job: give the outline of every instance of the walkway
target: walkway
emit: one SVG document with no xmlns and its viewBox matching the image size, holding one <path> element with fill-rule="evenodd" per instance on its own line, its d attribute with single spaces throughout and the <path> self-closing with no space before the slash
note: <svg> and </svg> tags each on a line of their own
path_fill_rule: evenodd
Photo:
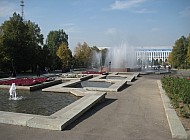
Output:
<svg viewBox="0 0 190 140">
<path fill-rule="evenodd" d="M 106 101 L 94 107 L 73 123 L 63 131 L 54 131 L 39 129 L 25 127 L 0 124 L 0 138 L 4 140 L 41 140 L 54 140 L 52 139 L 61 140 L 61 139 L 68 140 L 154 140 L 172 140 L 171 135 L 164 111 L 157 84 L 156 79 L 148 76 L 144 76 L 139 78 L 135 81 L 133 85 L 126 88 L 119 93 L 108 93 Z"/>
</svg>

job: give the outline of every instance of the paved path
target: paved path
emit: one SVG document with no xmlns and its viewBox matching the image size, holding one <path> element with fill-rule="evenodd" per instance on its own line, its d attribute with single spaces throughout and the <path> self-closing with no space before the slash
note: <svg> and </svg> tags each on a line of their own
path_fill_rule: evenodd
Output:
<svg viewBox="0 0 190 140">
<path fill-rule="evenodd" d="M 108 93 L 106 101 L 94 107 L 73 123 L 63 131 L 54 131 L 39 129 L 17 126 L 10 125 L 0 124 L 0 139 L 5 140 L 55 140 L 53 139 L 60 140 L 119 140 L 172 140 L 171 135 L 164 111 L 160 96 L 159 91 L 157 84 L 156 79 L 147 76 L 143 76 L 136 80 L 133 85 L 129 86 L 119 93 Z"/>
</svg>

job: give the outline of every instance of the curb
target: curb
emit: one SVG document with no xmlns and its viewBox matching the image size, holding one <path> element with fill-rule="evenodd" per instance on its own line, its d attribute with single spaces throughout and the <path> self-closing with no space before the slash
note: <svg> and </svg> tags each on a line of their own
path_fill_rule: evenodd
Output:
<svg viewBox="0 0 190 140">
<path fill-rule="evenodd" d="M 182 124 L 177 115 L 175 110 L 170 103 L 170 99 L 168 97 L 165 93 L 165 91 L 162 87 L 161 81 L 159 80 L 157 80 L 158 88 L 159 86 L 160 93 L 164 108 L 167 119 L 170 129 L 172 137 L 172 138 L 183 139 L 187 139 L 187 134 Z"/>
</svg>

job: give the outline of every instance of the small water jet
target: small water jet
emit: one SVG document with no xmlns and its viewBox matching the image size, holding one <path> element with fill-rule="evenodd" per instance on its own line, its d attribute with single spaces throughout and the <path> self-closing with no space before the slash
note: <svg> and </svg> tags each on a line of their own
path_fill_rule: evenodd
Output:
<svg viewBox="0 0 190 140">
<path fill-rule="evenodd" d="M 9 100 L 21 100 L 23 97 L 22 96 L 18 97 L 17 98 L 16 89 L 15 83 L 12 83 L 11 87 L 10 87 L 9 91 L 10 97 L 9 95 Z"/>
</svg>

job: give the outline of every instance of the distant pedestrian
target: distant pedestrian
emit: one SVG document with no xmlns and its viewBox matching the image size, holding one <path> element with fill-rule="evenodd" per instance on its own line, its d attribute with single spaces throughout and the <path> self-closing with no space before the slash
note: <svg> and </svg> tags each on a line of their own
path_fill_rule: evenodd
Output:
<svg viewBox="0 0 190 140">
<path fill-rule="evenodd" d="M 37 73 L 37 77 L 40 77 L 40 69 L 38 64 L 37 66 L 37 70 L 36 68 Z"/>
<path fill-rule="evenodd" d="M 171 66 L 168 66 L 168 72 L 172 71 L 171 70 Z"/>
<path fill-rule="evenodd" d="M 15 68 L 13 68 L 12 77 L 16 77 L 16 73 Z"/>
<path fill-rule="evenodd" d="M 49 71 L 47 67 L 45 67 L 45 70 L 46 74 L 50 72 Z"/>
</svg>

